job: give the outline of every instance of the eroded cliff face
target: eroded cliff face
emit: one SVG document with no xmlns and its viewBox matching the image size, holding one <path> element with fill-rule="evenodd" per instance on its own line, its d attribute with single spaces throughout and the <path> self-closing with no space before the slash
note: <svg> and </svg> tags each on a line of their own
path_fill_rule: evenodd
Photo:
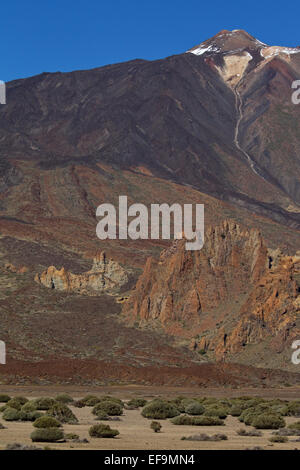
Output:
<svg viewBox="0 0 300 470">
<path fill-rule="evenodd" d="M 107 258 L 104 252 L 100 253 L 94 258 L 91 270 L 82 274 L 74 274 L 68 271 L 63 266 L 60 270 L 52 266 L 40 274 L 36 274 L 35 281 L 49 288 L 64 291 L 73 291 L 81 294 L 94 295 L 98 295 L 104 292 L 109 293 L 117 293 L 122 286 L 126 285 L 129 279 L 127 272 L 121 265 L 114 261 Z"/>
<path fill-rule="evenodd" d="M 227 357 L 233 357 L 249 345 L 268 341 L 270 349 L 281 353 L 290 340 L 300 334 L 300 330 L 297 326 L 300 318 L 299 281 L 300 256 L 289 257 L 281 255 L 279 251 L 269 251 L 260 233 L 256 230 L 246 230 L 232 221 L 225 221 L 219 226 L 207 229 L 205 247 L 200 251 L 193 252 L 185 250 L 184 241 L 177 241 L 172 248 L 163 252 L 159 261 L 149 258 L 144 271 L 137 284 L 129 300 L 123 307 L 123 314 L 130 323 L 138 322 L 141 327 L 163 328 L 167 333 L 189 342 L 191 348 L 207 352 L 218 360 L 223 360 Z"/>
</svg>

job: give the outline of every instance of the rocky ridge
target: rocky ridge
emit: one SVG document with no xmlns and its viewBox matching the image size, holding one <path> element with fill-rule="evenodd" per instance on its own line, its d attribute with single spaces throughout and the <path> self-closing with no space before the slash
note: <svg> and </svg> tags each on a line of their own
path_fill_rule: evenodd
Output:
<svg viewBox="0 0 300 470">
<path fill-rule="evenodd" d="M 268 341 L 268 347 L 275 353 L 282 353 L 292 340 L 300 336 L 300 256 L 283 256 L 279 250 L 269 250 L 258 230 L 246 230 L 234 222 L 229 220 L 218 226 L 209 228 L 206 233 L 206 240 L 203 250 L 196 252 L 186 251 L 182 241 L 177 241 L 171 249 L 163 251 L 159 261 L 149 257 L 145 268 L 129 300 L 123 307 L 123 314 L 127 321 L 138 322 L 141 327 L 161 328 L 169 334 L 190 343 L 190 347 L 208 354 L 218 360 L 231 359 L 250 345 L 258 345 Z"/>
<path fill-rule="evenodd" d="M 48 288 L 55 289 L 61 291 L 73 291 L 82 294 L 95 295 L 99 295 L 103 293 L 109 293 L 118 292 L 129 280 L 128 273 L 119 263 L 107 258 L 105 253 L 101 251 L 94 259 L 92 269 L 82 274 L 75 274 L 68 271 L 63 267 L 59 270 L 52 266 L 51 266 L 40 274 L 35 274 L 35 281 L 43 285 Z"/>
</svg>

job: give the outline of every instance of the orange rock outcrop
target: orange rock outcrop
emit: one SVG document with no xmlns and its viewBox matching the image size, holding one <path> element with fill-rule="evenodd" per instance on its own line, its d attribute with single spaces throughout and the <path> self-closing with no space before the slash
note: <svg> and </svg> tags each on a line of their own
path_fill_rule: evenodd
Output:
<svg viewBox="0 0 300 470">
<path fill-rule="evenodd" d="M 62 291 L 73 291 L 82 294 L 96 295 L 104 292 L 108 293 L 117 291 L 128 282 L 128 275 L 126 271 L 121 265 L 114 261 L 107 258 L 104 252 L 101 252 L 94 258 L 91 270 L 82 274 L 75 274 L 68 271 L 63 267 L 59 270 L 52 266 L 40 274 L 36 274 L 35 281 L 45 286 L 46 287 Z"/>
<path fill-rule="evenodd" d="M 186 340 L 191 348 L 206 351 L 219 360 L 224 360 L 228 356 L 238 354 L 247 345 L 268 341 L 269 347 L 281 353 L 289 340 L 300 335 L 299 323 L 300 315 L 299 273 L 300 265 L 300 256 L 291 257 L 282 255 L 279 250 L 274 251 L 268 249 L 259 231 L 245 229 L 229 219 L 218 226 L 209 228 L 206 233 L 204 248 L 200 251 L 186 251 L 184 240 L 176 241 L 170 249 L 163 251 L 159 260 L 149 258 L 130 298 L 123 306 L 123 315 L 127 321 L 148 327 L 159 328 L 176 337 Z"/>
</svg>

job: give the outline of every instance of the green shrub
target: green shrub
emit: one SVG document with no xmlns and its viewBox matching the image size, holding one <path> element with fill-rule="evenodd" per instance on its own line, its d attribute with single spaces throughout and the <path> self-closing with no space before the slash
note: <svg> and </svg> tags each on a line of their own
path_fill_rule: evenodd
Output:
<svg viewBox="0 0 300 470">
<path fill-rule="evenodd" d="M 291 424 L 288 425 L 288 428 L 293 430 L 300 431 L 300 421 L 296 421 L 298 422 L 295 422 Z"/>
<path fill-rule="evenodd" d="M 124 403 L 121 399 L 107 395 L 103 396 L 101 396 L 100 399 L 101 402 L 106 401 L 108 401 L 116 403 L 123 407 L 124 407 Z"/>
<path fill-rule="evenodd" d="M 93 425 L 89 430 L 89 434 L 91 437 L 100 438 L 113 438 L 118 435 L 119 435 L 119 431 L 115 429 L 111 429 L 109 425 L 99 424 L 95 425 Z"/>
<path fill-rule="evenodd" d="M 17 398 L 13 398 L 7 402 L 6 407 L 13 408 L 17 410 L 21 410 L 22 405 L 19 400 L 15 399 Z"/>
<path fill-rule="evenodd" d="M 262 414 L 255 417 L 252 422 L 252 426 L 258 429 L 277 429 L 285 427 L 285 422 L 283 418 L 279 415 L 271 414 Z"/>
<path fill-rule="evenodd" d="M 75 401 L 72 403 L 74 407 L 81 408 L 85 407 L 87 405 L 81 400 L 77 400 L 79 401 Z"/>
<path fill-rule="evenodd" d="M 33 423 L 33 425 L 34 427 L 39 428 L 50 428 L 61 427 L 61 423 L 56 419 L 50 416 L 45 415 L 40 417 Z"/>
<path fill-rule="evenodd" d="M 150 419 L 163 419 L 172 418 L 179 415 L 179 412 L 177 408 L 173 405 L 172 404 L 162 400 L 153 400 L 153 401 L 147 404 L 143 409 L 141 413 L 143 417 Z"/>
<path fill-rule="evenodd" d="M 58 394 L 55 398 L 56 401 L 62 403 L 69 404 L 67 403 L 72 403 L 74 401 L 72 397 L 69 394 L 65 393 L 61 393 L 63 394 Z"/>
<path fill-rule="evenodd" d="M 93 407 L 99 403 L 100 403 L 100 399 L 96 397 L 91 397 L 91 398 L 85 401 L 84 402 L 85 406 L 92 407 Z"/>
<path fill-rule="evenodd" d="M 300 401 L 291 401 L 293 402 L 289 402 L 287 406 L 287 416 L 289 416 L 300 417 Z"/>
<path fill-rule="evenodd" d="M 92 400 L 90 399 L 95 399 L 99 401 L 99 397 L 98 397 L 94 395 L 87 395 L 80 400 L 80 401 L 84 403 L 86 405 L 88 401 Z"/>
<path fill-rule="evenodd" d="M 97 415 L 96 420 L 105 421 L 109 420 L 109 415 L 104 411 L 100 409 L 97 411 Z"/>
<path fill-rule="evenodd" d="M 247 425 L 252 425 L 253 420 L 262 413 L 254 408 L 250 408 L 243 411 L 241 415 L 238 417 L 239 421 L 243 422 Z"/>
<path fill-rule="evenodd" d="M 156 433 L 160 432 L 162 427 L 162 426 L 159 422 L 155 421 L 152 421 L 151 425 L 150 426 L 151 429 Z"/>
<path fill-rule="evenodd" d="M 26 397 L 22 396 L 17 396 L 13 398 L 15 399 L 13 400 L 17 400 L 21 405 L 21 406 L 25 404 L 25 403 L 29 401 Z"/>
<path fill-rule="evenodd" d="M 54 399 L 52 398 L 46 397 L 42 397 L 34 400 L 38 410 L 42 410 L 46 411 L 48 410 L 56 403 Z"/>
<path fill-rule="evenodd" d="M 4 394 L 0 394 L 0 403 L 6 403 L 12 398 L 8 395 Z"/>
<path fill-rule="evenodd" d="M 20 411 L 14 408 L 7 407 L 3 413 L 3 416 L 2 416 L 5 421 L 18 421 L 20 418 Z"/>
<path fill-rule="evenodd" d="M 64 435 L 63 431 L 55 427 L 56 428 L 43 428 L 37 429 L 33 431 L 30 437 L 31 437 L 32 442 L 56 442 L 63 439 Z"/>
<path fill-rule="evenodd" d="M 33 411 L 25 412 L 21 410 L 19 413 L 20 413 L 19 421 L 29 421 L 33 422 L 34 421 L 43 415 L 38 411 Z"/>
<path fill-rule="evenodd" d="M 3 419 L 7 421 L 33 421 L 42 415 L 40 413 L 36 411 L 31 412 L 27 412 L 19 410 L 17 410 L 14 408 L 9 408 L 9 407 L 4 411 L 3 415 Z"/>
<path fill-rule="evenodd" d="M 185 407 L 185 411 L 187 414 L 194 415 L 201 415 L 204 413 L 205 409 L 203 405 L 202 405 L 198 402 L 194 401 L 194 402 L 189 404 Z"/>
<path fill-rule="evenodd" d="M 288 438 L 286 436 L 282 436 L 276 435 L 269 438 L 270 443 L 271 442 L 276 443 L 284 443 L 288 442 Z"/>
<path fill-rule="evenodd" d="M 192 398 L 183 398 L 176 406 L 178 410 L 182 412 L 182 413 L 185 412 L 186 407 L 190 405 L 195 403 L 199 403 L 199 402 Z"/>
<path fill-rule="evenodd" d="M 251 430 L 247 431 L 246 429 L 239 429 L 237 432 L 237 433 L 239 436 L 250 437 L 260 437 L 262 436 L 262 432 L 258 430 Z"/>
<path fill-rule="evenodd" d="M 128 406 L 134 408 L 144 407 L 147 403 L 147 400 L 146 400 L 142 398 L 134 398 L 127 402 L 127 404 Z"/>
<path fill-rule="evenodd" d="M 72 440 L 77 440 L 79 439 L 79 435 L 72 433 L 67 433 L 69 434 L 65 434 L 65 439 Z"/>
<path fill-rule="evenodd" d="M 123 410 L 122 406 L 115 402 L 110 401 L 106 400 L 108 401 L 103 401 L 99 403 L 93 408 L 92 413 L 98 417 L 98 413 L 103 413 L 103 412 L 110 416 L 120 416 L 123 414 Z"/>
<path fill-rule="evenodd" d="M 218 403 L 218 399 L 217 399 L 213 397 L 205 397 L 202 402 L 205 406 L 213 405 L 217 405 Z"/>
<path fill-rule="evenodd" d="M 78 423 L 78 420 L 71 410 L 68 406 L 62 403 L 55 403 L 47 412 L 46 414 L 56 419 L 61 423 L 76 424 Z"/>
<path fill-rule="evenodd" d="M 230 410 L 229 414 L 234 417 L 239 417 L 242 413 L 243 411 L 241 407 L 237 405 L 233 405 L 231 409 Z"/>
<path fill-rule="evenodd" d="M 223 407 L 212 406 L 205 408 L 205 410 L 204 415 L 206 416 L 217 417 L 223 419 L 225 419 L 227 416 L 227 409 Z"/>
<path fill-rule="evenodd" d="M 196 416 L 180 415 L 182 416 L 177 416 L 172 419 L 171 420 L 172 423 L 176 425 L 186 425 L 205 426 L 209 426 L 224 425 L 224 421 L 221 419 L 217 417 L 201 416 Z"/>
<path fill-rule="evenodd" d="M 201 415 L 203 416 L 194 417 L 194 423 L 192 424 L 199 426 L 215 426 L 219 425 L 222 426 L 225 424 L 223 420 L 218 417 L 212 416 L 207 416 Z"/>
<path fill-rule="evenodd" d="M 37 410 L 37 407 L 35 402 L 33 401 L 28 401 L 28 402 L 24 404 L 21 408 L 21 411 L 28 412 L 33 412 Z"/>
<path fill-rule="evenodd" d="M 212 436 L 207 436 L 209 435 L 202 433 L 204 434 L 200 434 L 187 437 L 182 437 L 181 440 L 196 441 L 211 441 L 215 442 L 219 441 L 228 440 L 228 439 L 227 435 L 219 433 Z"/>
</svg>

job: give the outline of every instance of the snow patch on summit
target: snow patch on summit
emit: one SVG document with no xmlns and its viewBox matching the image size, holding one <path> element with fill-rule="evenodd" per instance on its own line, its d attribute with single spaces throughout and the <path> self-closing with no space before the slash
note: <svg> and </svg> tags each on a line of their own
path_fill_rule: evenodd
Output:
<svg viewBox="0 0 300 470">
<path fill-rule="evenodd" d="M 266 47 L 261 49 L 260 53 L 263 58 L 267 59 L 277 55 L 283 54 L 287 54 L 287 55 L 300 53 L 300 49 L 296 48 L 288 48 L 277 46 L 269 46 L 271 47 Z"/>
<path fill-rule="evenodd" d="M 220 50 L 218 47 L 210 45 L 211 46 L 205 47 L 207 46 L 201 46 L 193 50 L 187 51 L 188 52 L 192 53 L 199 56 L 207 52 L 219 52 Z"/>
</svg>

